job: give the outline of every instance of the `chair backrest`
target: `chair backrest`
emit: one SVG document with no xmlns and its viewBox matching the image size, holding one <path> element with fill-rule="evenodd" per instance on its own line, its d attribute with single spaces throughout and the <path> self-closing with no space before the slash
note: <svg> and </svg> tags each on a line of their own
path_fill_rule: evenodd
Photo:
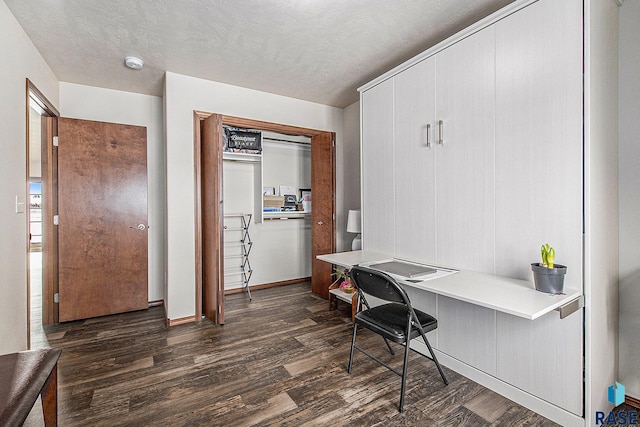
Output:
<svg viewBox="0 0 640 427">
<path fill-rule="evenodd" d="M 378 270 L 360 266 L 355 266 L 350 271 L 350 275 L 353 283 L 357 290 L 386 301 L 401 303 L 411 306 L 408 296 L 404 290 L 400 286 L 395 279 L 385 273 Z"/>
</svg>

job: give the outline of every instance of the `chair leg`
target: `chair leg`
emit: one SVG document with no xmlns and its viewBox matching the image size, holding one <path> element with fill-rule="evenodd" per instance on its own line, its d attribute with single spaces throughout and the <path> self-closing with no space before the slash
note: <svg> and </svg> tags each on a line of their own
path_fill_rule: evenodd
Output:
<svg viewBox="0 0 640 427">
<path fill-rule="evenodd" d="M 390 344 L 386 338 L 384 336 L 383 338 L 384 340 L 391 354 L 391 355 L 395 355 L 395 353 L 390 345 Z"/>
<path fill-rule="evenodd" d="M 401 393 L 399 407 L 399 412 L 403 412 L 404 398 L 405 394 L 406 382 L 408 367 L 408 361 L 410 349 L 410 341 L 408 338 L 405 344 L 405 348 L 404 361 L 402 373 Z M 409 333 L 406 337 L 410 337 L 411 330 L 409 328 Z"/>
<path fill-rule="evenodd" d="M 421 329 L 421 334 L 425 343 L 438 370 L 442 378 L 445 385 L 448 385 L 448 380 L 447 380 L 443 371 L 427 338 L 423 331 Z"/>
<path fill-rule="evenodd" d="M 352 366 L 354 354 L 357 328 L 357 325 L 354 321 L 353 324 L 352 342 L 351 346 L 350 355 L 348 366 L 348 373 L 350 374 L 352 371 Z"/>
</svg>

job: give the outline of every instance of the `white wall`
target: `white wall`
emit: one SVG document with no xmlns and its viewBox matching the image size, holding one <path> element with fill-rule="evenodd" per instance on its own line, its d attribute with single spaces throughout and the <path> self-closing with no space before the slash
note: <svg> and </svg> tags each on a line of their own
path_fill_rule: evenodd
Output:
<svg viewBox="0 0 640 427">
<path fill-rule="evenodd" d="M 147 127 L 148 212 L 148 232 L 149 262 L 148 267 L 149 301 L 164 300 L 164 254 L 165 236 L 164 209 L 165 197 L 164 174 L 164 154 L 162 98 L 159 97 L 61 82 L 60 87 L 60 114 L 64 117 L 142 126 Z"/>
<path fill-rule="evenodd" d="M 58 106 L 58 80 L 26 35 L 9 10 L 4 2 L 0 2 L 0 57 L 0 133 L 1 137 L 0 166 L 3 182 L 0 186 L 0 223 L 2 224 L 0 244 L 0 323 L 0 354 L 27 349 L 27 228 L 25 213 L 16 214 L 16 195 L 24 202 L 27 194 L 26 159 L 26 78 L 29 78 L 54 106 Z"/>
<path fill-rule="evenodd" d="M 640 43 L 640 0 L 626 0 L 620 9 L 619 22 L 619 147 L 620 246 L 619 321 L 619 378 L 621 383 L 625 385 L 627 394 L 640 400 L 640 341 L 639 337 L 640 325 L 640 272 Z"/>
<path fill-rule="evenodd" d="M 585 168 L 585 329 L 586 364 L 585 413 L 588 425 L 592 425 L 595 411 L 607 411 L 612 407 L 607 398 L 607 388 L 617 379 L 618 367 L 618 145 L 618 6 L 614 0 L 586 0 L 585 5 L 586 48 L 585 67 Z"/>
<path fill-rule="evenodd" d="M 192 316 L 195 312 L 195 243 L 194 198 L 194 158 L 193 111 L 197 110 L 335 132 L 338 153 L 342 151 L 343 138 L 343 110 L 337 108 L 244 88 L 167 72 L 165 78 L 165 112 L 167 200 L 167 294 L 165 300 L 167 304 L 167 315 L 171 320 Z M 337 220 L 344 222 L 345 211 L 342 193 L 344 178 L 339 168 L 337 174 Z"/>
<path fill-rule="evenodd" d="M 356 235 L 352 233 L 346 233 L 346 216 L 349 209 L 357 210 L 361 209 L 360 176 L 360 103 L 359 101 L 347 106 L 344 110 L 344 143 L 342 147 L 342 162 L 340 166 L 344 177 L 344 218 L 345 222 L 338 224 L 338 241 L 343 242 L 343 250 L 350 250 L 352 242 Z"/>
</svg>

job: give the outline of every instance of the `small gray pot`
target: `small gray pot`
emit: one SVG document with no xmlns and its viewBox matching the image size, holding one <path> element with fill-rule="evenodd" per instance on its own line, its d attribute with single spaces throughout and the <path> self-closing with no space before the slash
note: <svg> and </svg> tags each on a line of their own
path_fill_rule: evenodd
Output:
<svg viewBox="0 0 640 427">
<path fill-rule="evenodd" d="M 567 267 L 556 263 L 553 268 L 548 268 L 543 266 L 539 263 L 532 263 L 531 267 L 534 277 L 534 282 L 536 290 L 542 292 L 554 294 L 562 293 L 564 285 L 564 277 L 566 273 Z"/>
</svg>

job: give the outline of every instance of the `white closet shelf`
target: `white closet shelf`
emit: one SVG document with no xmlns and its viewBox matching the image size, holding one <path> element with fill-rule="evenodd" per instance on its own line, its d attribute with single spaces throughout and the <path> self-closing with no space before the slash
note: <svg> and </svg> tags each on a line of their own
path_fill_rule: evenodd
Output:
<svg viewBox="0 0 640 427">
<path fill-rule="evenodd" d="M 256 163 L 261 162 L 262 156 L 261 154 L 238 153 L 234 152 L 228 152 L 224 151 L 223 154 L 223 160 L 237 161 L 244 162 Z"/>
<path fill-rule="evenodd" d="M 299 211 L 284 211 L 282 212 L 263 212 L 263 219 L 268 220 L 291 219 L 306 219 L 311 217 L 311 212 Z"/>
</svg>

